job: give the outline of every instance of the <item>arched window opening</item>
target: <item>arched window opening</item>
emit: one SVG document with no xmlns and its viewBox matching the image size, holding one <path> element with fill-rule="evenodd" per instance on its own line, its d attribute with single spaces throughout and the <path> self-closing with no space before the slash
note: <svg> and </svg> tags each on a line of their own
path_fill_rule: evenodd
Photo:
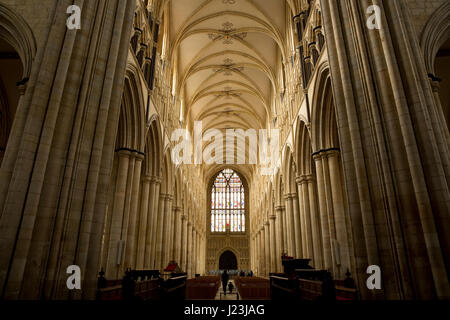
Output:
<svg viewBox="0 0 450 320">
<path fill-rule="evenodd" d="M 211 232 L 224 232 L 228 231 L 233 232 L 245 232 L 245 190 L 241 178 L 236 172 L 231 169 L 225 169 L 218 174 L 212 186 L 211 195 Z"/>
</svg>

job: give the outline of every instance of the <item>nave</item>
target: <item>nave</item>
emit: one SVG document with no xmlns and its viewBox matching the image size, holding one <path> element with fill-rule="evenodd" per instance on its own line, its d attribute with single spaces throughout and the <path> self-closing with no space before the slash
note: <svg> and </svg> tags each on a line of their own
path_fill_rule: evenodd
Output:
<svg viewBox="0 0 450 320">
<path fill-rule="evenodd" d="M 222 273 L 226 269 L 240 299 L 361 300 L 441 300 L 450 299 L 450 169 L 449 96 L 445 88 L 450 76 L 448 48 L 450 7 L 448 1 L 370 0 L 90 0 L 74 1 L 81 7 L 80 30 L 67 28 L 68 10 L 73 1 L 45 0 L 37 2 L 0 0 L 0 300 L 102 300 L 221 299 Z M 380 7 L 381 28 L 367 28 L 367 8 L 374 2 Z M 377 277 L 371 285 L 366 284 L 373 271 Z"/>
</svg>

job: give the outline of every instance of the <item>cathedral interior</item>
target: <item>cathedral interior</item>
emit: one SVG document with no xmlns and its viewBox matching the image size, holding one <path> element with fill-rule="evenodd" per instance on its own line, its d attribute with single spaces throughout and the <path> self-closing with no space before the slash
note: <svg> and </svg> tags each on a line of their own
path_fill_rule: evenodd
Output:
<svg viewBox="0 0 450 320">
<path fill-rule="evenodd" d="M 290 260 L 306 262 L 307 268 L 333 279 L 336 288 L 351 279 L 355 294 L 360 300 L 450 300 L 450 2 L 443 0 L 53 0 L 32 1 L 0 0 L 0 300 L 94 300 L 114 282 L 118 284 L 133 272 L 158 271 L 160 284 L 183 278 L 188 289 L 197 278 L 208 281 L 228 270 L 239 290 L 248 277 L 233 276 L 232 270 L 249 276 L 268 288 L 285 274 Z M 81 276 L 79 289 L 68 286 L 69 266 L 77 266 Z M 370 269 L 380 271 L 379 285 L 369 286 Z M 294 283 L 315 283 L 319 280 L 299 278 Z M 79 18 L 76 29 L 68 26 Z M 106 284 L 99 289 L 100 277 Z"/>
</svg>

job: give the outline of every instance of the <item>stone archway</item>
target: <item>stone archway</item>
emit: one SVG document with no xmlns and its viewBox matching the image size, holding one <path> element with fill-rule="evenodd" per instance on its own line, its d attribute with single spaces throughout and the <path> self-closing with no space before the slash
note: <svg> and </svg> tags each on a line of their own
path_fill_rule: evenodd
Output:
<svg viewBox="0 0 450 320">
<path fill-rule="evenodd" d="M 226 251 L 222 253 L 219 259 L 219 270 L 237 270 L 238 268 L 238 264 L 236 255 L 231 251 L 230 250 L 226 250 Z"/>
</svg>

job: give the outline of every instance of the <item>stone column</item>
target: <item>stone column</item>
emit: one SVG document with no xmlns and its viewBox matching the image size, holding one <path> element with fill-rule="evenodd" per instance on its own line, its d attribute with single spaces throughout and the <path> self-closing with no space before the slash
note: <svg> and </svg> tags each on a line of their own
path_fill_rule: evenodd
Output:
<svg viewBox="0 0 450 320">
<path fill-rule="evenodd" d="M 193 228 L 193 265 L 192 276 L 194 277 L 197 272 L 198 262 L 198 233 L 196 229 L 197 228 Z"/>
<path fill-rule="evenodd" d="M 182 235 L 183 231 L 182 220 L 182 208 L 178 206 L 178 207 L 175 208 L 175 216 L 176 224 L 175 237 L 174 242 L 175 240 L 174 253 L 174 258 L 176 262 L 180 265 L 181 265 L 181 261 L 182 255 L 181 251 L 182 245 Z"/>
<path fill-rule="evenodd" d="M 339 157 L 340 156 L 338 151 L 331 151 L 327 153 L 328 163 L 330 171 L 330 181 L 333 203 L 334 220 L 336 231 L 336 236 L 340 257 L 338 258 L 339 272 L 339 279 L 344 279 L 347 268 L 350 268 L 350 259 L 349 252 L 348 233 L 346 223 L 345 200 L 343 192 L 344 188 L 341 176 L 341 167 Z"/>
<path fill-rule="evenodd" d="M 255 251 L 254 236 L 255 235 L 251 234 L 250 239 L 250 269 L 255 270 L 255 257 L 254 255 Z"/>
<path fill-rule="evenodd" d="M 135 152 L 131 152 L 129 159 L 129 165 L 127 177 L 127 183 L 125 191 L 125 201 L 123 215 L 123 220 L 121 234 L 121 240 L 123 241 L 121 257 L 120 258 L 121 263 L 119 267 L 119 272 L 117 276 L 118 278 L 122 277 L 125 272 L 126 268 L 131 267 L 126 265 L 130 261 L 127 261 L 128 233 L 129 231 L 130 219 L 132 215 L 131 211 L 133 202 L 134 195 L 132 190 L 134 185 L 135 179 L 134 172 L 135 174 L 136 156 L 137 155 Z"/>
<path fill-rule="evenodd" d="M 192 232 L 192 246 L 191 250 L 192 254 L 192 258 L 191 277 L 195 277 L 194 276 L 196 272 L 197 257 L 196 254 L 197 236 L 195 225 L 193 225 Z"/>
<path fill-rule="evenodd" d="M 303 193 L 303 186 L 302 188 L 303 179 L 299 176 L 297 176 L 296 181 L 297 187 L 300 216 L 300 224 L 301 236 L 302 248 L 303 258 L 311 258 L 311 256 L 309 256 L 307 245 L 308 245 L 307 240 L 307 233 L 305 217 L 306 212 L 306 204 L 304 200 Z"/>
<path fill-rule="evenodd" d="M 201 274 L 201 238 L 200 231 L 198 231 L 197 238 L 197 272 Z"/>
<path fill-rule="evenodd" d="M 197 273 L 202 273 L 200 272 L 201 264 L 201 238 L 200 231 L 197 231 L 197 261 L 196 259 L 197 265 Z"/>
<path fill-rule="evenodd" d="M 136 224 L 139 199 L 139 195 L 142 163 L 144 156 L 136 153 L 135 158 L 135 163 L 134 167 L 133 180 L 131 188 L 131 195 L 130 199 L 131 201 L 128 227 L 124 263 L 125 268 L 130 268 L 135 269 L 136 265 Z"/>
<path fill-rule="evenodd" d="M 187 269 L 188 277 L 191 277 L 192 275 L 192 224 L 189 220 L 187 223 L 188 232 L 187 233 L 188 237 L 187 246 Z"/>
<path fill-rule="evenodd" d="M 287 233 L 286 231 L 287 237 L 287 249 L 288 255 L 295 257 L 296 253 L 295 242 L 295 227 L 294 216 L 293 199 L 291 195 L 287 195 L 285 196 L 286 206 L 286 223 Z"/>
<path fill-rule="evenodd" d="M 267 220 L 264 225 L 264 232 L 265 240 L 264 238 L 265 248 L 265 276 L 268 276 L 271 271 L 272 271 L 270 268 L 271 264 L 270 255 L 270 246 L 271 248 L 270 241 L 270 236 L 269 223 Z"/>
<path fill-rule="evenodd" d="M 260 246 L 259 235 L 259 231 L 257 231 L 255 235 L 255 273 L 258 275 L 260 275 L 260 259 L 261 261 L 260 252 Z"/>
<path fill-rule="evenodd" d="M 294 193 L 290 195 L 290 201 L 292 201 L 294 228 L 294 234 L 295 240 L 294 238 L 295 248 L 295 257 L 299 258 L 303 257 L 303 252 L 302 246 L 304 245 L 303 240 L 304 235 L 303 234 L 301 228 L 301 218 L 299 210 L 299 206 L 300 204 L 299 202 L 301 198 L 298 197 L 296 193 Z"/>
<path fill-rule="evenodd" d="M 169 235 L 169 261 L 174 260 L 175 260 L 175 251 L 176 239 L 177 233 L 176 235 L 177 225 L 176 212 L 176 208 L 173 202 L 172 207 L 170 221 L 169 228 L 170 226 Z"/>
<path fill-rule="evenodd" d="M 261 255 L 260 263 L 261 273 L 260 271 L 261 276 L 264 276 L 266 273 L 266 265 L 265 246 L 265 236 L 264 225 L 262 225 L 260 231 L 260 257 Z"/>
<path fill-rule="evenodd" d="M 146 268 L 151 269 L 156 268 L 156 246 L 157 240 L 159 208 L 160 190 L 161 180 L 156 177 L 152 177 L 150 181 L 149 202 L 149 216 L 147 222 L 146 238 L 145 259 L 144 258 Z"/>
<path fill-rule="evenodd" d="M 288 236 L 287 217 L 287 210 L 285 205 L 281 207 L 283 208 L 281 216 L 282 230 L 283 246 L 283 252 L 281 253 L 288 253 Z"/>
<path fill-rule="evenodd" d="M 123 250 L 123 244 L 121 243 L 122 237 L 122 229 L 124 214 L 125 198 L 128 176 L 128 172 L 130 152 L 128 151 L 120 151 L 117 153 L 118 157 L 118 167 L 115 192 L 114 197 L 114 202 L 112 210 L 111 223 L 111 228 L 109 234 L 108 249 L 108 253 L 106 261 L 106 278 L 113 279 L 120 279 L 119 270 L 119 266 L 123 257 L 119 257 L 119 250 Z"/>
<path fill-rule="evenodd" d="M 163 254 L 164 219 L 165 206 L 166 202 L 166 197 L 169 196 L 165 194 L 161 194 L 159 200 L 159 208 L 157 216 L 157 227 L 155 247 L 155 268 L 161 270 L 163 267 L 164 269 L 162 260 Z"/>
<path fill-rule="evenodd" d="M 322 155 L 320 153 L 313 156 L 313 158 L 316 164 L 317 186 L 318 190 L 319 206 L 320 213 L 321 227 L 323 249 L 324 265 L 324 269 L 330 270 L 332 269 L 331 248 L 330 232 L 329 231 L 328 221 L 327 204 L 325 188 L 325 183 L 323 171 L 322 159 Z"/>
<path fill-rule="evenodd" d="M 181 255 L 182 253 L 181 262 L 181 267 L 184 272 L 187 272 L 187 260 L 188 240 L 188 227 L 187 216 L 183 214 L 181 218 L 182 220 L 182 232 Z"/>
<path fill-rule="evenodd" d="M 276 258 L 277 259 L 278 259 L 277 254 L 276 255 L 278 245 L 277 240 L 275 236 L 276 232 L 275 233 L 276 221 L 276 216 L 272 214 L 269 218 L 270 242 L 270 272 L 277 272 Z"/>
<path fill-rule="evenodd" d="M 333 275 L 335 279 L 338 279 L 340 262 L 339 245 L 337 239 L 335 223 L 333 201 L 332 193 L 331 189 L 330 170 L 328 160 L 328 152 L 324 152 L 322 156 L 322 166 L 323 174 L 325 185 L 324 185 L 326 200 L 328 218 L 327 218 L 330 237 L 331 254 Z"/>
<path fill-rule="evenodd" d="M 138 240 L 136 258 L 136 268 L 143 270 L 146 266 L 146 255 L 146 249 L 148 221 L 151 217 L 151 213 L 149 209 L 150 205 L 149 201 L 150 187 L 151 176 L 144 176 L 141 180 L 140 210 L 140 213 L 138 225 Z"/>
<path fill-rule="evenodd" d="M 256 270 L 256 249 L 255 236 L 253 233 L 251 241 L 251 259 L 252 257 L 251 266 L 251 270 Z"/>
<path fill-rule="evenodd" d="M 281 272 L 282 270 L 282 264 L 281 257 L 284 251 L 283 242 L 283 236 L 282 223 L 283 207 L 281 206 L 277 206 L 276 208 L 275 206 L 276 214 L 275 226 L 276 228 L 276 255 L 275 253 L 276 259 L 276 266 L 277 272 Z"/>
<path fill-rule="evenodd" d="M 320 218 L 319 213 L 317 209 L 317 196 L 316 179 L 311 175 L 306 176 L 306 178 L 308 191 L 310 214 L 311 228 L 312 238 L 314 257 L 314 264 L 313 266 L 317 269 L 323 269 L 323 252 L 320 222 Z"/>
<path fill-rule="evenodd" d="M 302 176 L 297 178 L 297 182 L 299 191 L 299 196 L 302 200 L 303 206 L 302 218 L 303 226 L 302 231 L 304 234 L 303 241 L 305 241 L 304 247 L 304 257 L 310 259 L 315 260 L 314 253 L 314 247 L 312 230 L 311 221 L 311 209 L 307 176 Z"/>
<path fill-rule="evenodd" d="M 173 239 L 173 234 L 171 233 L 173 228 L 171 225 L 172 213 L 172 207 L 173 195 L 167 195 L 165 199 L 164 215 L 163 240 L 163 252 L 162 265 L 164 269 L 170 261 L 170 249 L 171 239 Z"/>
<path fill-rule="evenodd" d="M 82 32 L 69 32 L 65 29 L 67 2 L 55 1 L 48 8 L 48 21 L 52 21 L 46 30 L 51 36 L 39 45 L 39 49 L 34 56 L 27 89 L 20 107 L 16 112 L 19 116 L 11 134 L 13 143 L 8 147 L 3 162 L 14 164 L 10 169 L 2 165 L 0 176 L 0 288 L 3 299 L 78 299 L 95 296 L 95 284 L 99 263 L 102 232 L 107 204 L 108 180 L 113 162 L 115 137 L 120 110 L 120 103 L 123 90 L 127 57 L 135 4 L 115 0 L 96 13 L 97 2 L 83 2 Z M 83 271 L 82 286 L 85 290 L 69 291 L 66 284 L 67 279 L 66 266 L 77 264 Z M 94 59 L 100 56 L 105 59 Z"/>
</svg>

